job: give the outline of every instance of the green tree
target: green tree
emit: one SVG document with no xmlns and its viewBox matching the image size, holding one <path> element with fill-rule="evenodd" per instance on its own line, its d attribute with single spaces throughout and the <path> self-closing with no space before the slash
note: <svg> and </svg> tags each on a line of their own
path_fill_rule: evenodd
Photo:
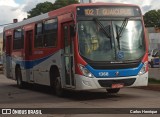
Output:
<svg viewBox="0 0 160 117">
<path fill-rule="evenodd" d="M 56 0 L 54 4 L 52 5 L 54 5 L 54 9 L 57 9 L 71 4 L 78 4 L 79 3 L 78 0 Z"/>
<path fill-rule="evenodd" d="M 56 0 L 54 4 L 50 3 L 52 2 L 49 2 L 45 1 L 47 2 L 37 4 L 36 7 L 27 12 L 28 14 L 28 18 L 34 17 L 39 15 L 42 14 L 46 13 L 52 10 L 56 10 L 57 9 L 71 4 L 75 4 L 79 3 L 78 0 Z"/>
<path fill-rule="evenodd" d="M 156 27 L 160 28 L 160 9 L 158 10 L 153 10 L 149 11 L 144 14 L 144 22 L 146 27 Z"/>
<path fill-rule="evenodd" d="M 54 9 L 53 4 L 50 2 L 43 2 L 45 3 L 40 3 L 36 5 L 37 6 L 29 11 L 28 12 L 28 18 L 34 17 L 41 14 L 46 13 Z"/>
</svg>

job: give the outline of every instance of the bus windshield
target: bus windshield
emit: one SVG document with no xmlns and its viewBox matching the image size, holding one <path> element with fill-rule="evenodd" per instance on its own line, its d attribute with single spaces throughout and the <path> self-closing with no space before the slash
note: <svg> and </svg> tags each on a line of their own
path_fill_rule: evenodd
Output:
<svg viewBox="0 0 160 117">
<path fill-rule="evenodd" d="M 94 61 L 130 61 L 139 59 L 144 56 L 145 50 L 145 44 L 143 32 L 142 23 L 140 20 L 132 20 L 128 19 L 116 20 L 108 20 L 92 19 L 94 20 L 86 21 L 79 21 L 78 24 L 78 29 L 79 47 L 79 51 L 81 56 L 89 60 Z"/>
</svg>

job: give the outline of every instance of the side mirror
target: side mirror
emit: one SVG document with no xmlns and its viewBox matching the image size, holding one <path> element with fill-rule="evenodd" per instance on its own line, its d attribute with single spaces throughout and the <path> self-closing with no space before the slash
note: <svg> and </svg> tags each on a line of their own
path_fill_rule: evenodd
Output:
<svg viewBox="0 0 160 117">
<path fill-rule="evenodd" d="M 76 30 L 74 29 L 76 29 L 74 24 L 73 24 L 71 25 L 70 26 L 70 36 L 73 37 L 75 36 Z"/>
</svg>

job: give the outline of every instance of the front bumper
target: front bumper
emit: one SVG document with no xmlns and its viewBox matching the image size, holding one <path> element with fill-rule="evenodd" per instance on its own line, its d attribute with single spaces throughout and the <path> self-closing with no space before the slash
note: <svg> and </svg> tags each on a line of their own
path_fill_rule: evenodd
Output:
<svg viewBox="0 0 160 117">
<path fill-rule="evenodd" d="M 77 75 L 75 75 L 76 83 L 76 90 L 87 90 L 96 89 L 107 88 L 111 88 L 111 86 L 114 82 L 114 84 L 119 83 L 123 83 L 125 87 L 129 87 L 142 86 L 147 86 L 148 84 L 148 72 L 142 75 L 132 76 L 127 77 L 123 77 L 107 78 L 90 78 L 80 75 L 75 74 Z"/>
</svg>

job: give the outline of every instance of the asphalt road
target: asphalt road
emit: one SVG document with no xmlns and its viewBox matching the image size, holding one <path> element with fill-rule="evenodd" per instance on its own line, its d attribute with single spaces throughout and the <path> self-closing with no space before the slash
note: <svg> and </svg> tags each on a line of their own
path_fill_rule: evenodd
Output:
<svg viewBox="0 0 160 117">
<path fill-rule="evenodd" d="M 154 78 L 155 79 L 160 80 L 160 68 L 149 68 L 149 78 Z"/>
<path fill-rule="evenodd" d="M 146 90 L 134 88 L 124 88 L 118 93 L 120 94 L 107 94 L 105 90 L 98 90 L 83 92 L 69 92 L 65 98 L 60 98 L 50 92 L 51 89 L 49 87 L 39 86 L 34 86 L 30 85 L 27 89 L 18 89 L 16 86 L 16 82 L 8 79 L 2 75 L 0 75 L 0 108 L 74 108 L 87 108 L 160 108 L 160 92 L 156 91 Z M 106 117 L 106 115 L 106 114 L 56 114 L 52 115 L 47 114 L 49 115 L 42 115 L 42 117 L 44 116 L 51 117 L 58 117 L 56 116 L 65 117 L 80 117 L 84 116 L 91 117 Z M 151 117 L 154 115 L 147 114 L 138 114 L 140 115 L 131 114 L 129 115 L 123 114 L 117 116 L 120 117 Z M 110 114 L 112 115 L 107 115 L 108 116 L 114 117 L 118 115 L 116 115 Z M 14 115 L 15 116 L 22 117 L 22 115 Z M 34 116 L 38 117 L 41 115 L 36 115 Z M 23 116 L 28 117 L 28 114 Z M 5 115 L 5 117 L 6 117 L 10 115 Z M 159 117 L 159 115 L 155 115 L 155 116 Z M 13 115 L 12 115 L 9 117 L 13 117 Z M 0 117 L 2 116 L 1 114 Z"/>
</svg>

